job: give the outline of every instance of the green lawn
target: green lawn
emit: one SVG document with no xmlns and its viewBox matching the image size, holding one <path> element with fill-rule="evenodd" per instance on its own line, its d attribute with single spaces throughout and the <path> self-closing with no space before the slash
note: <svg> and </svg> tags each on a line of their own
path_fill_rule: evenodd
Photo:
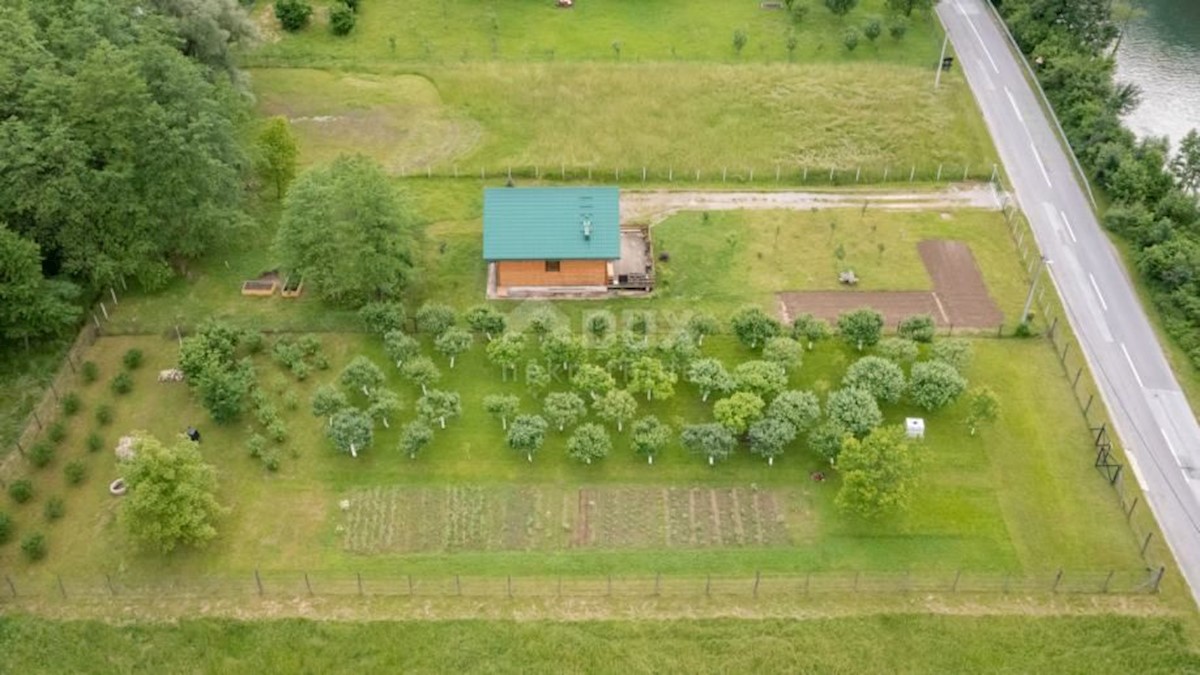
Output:
<svg viewBox="0 0 1200 675">
<path fill-rule="evenodd" d="M 325 163 L 343 152 L 361 152 L 374 157 L 393 173 L 460 172 L 479 177 L 481 168 L 494 175 L 510 168 L 558 174 L 562 168 L 639 174 L 642 167 L 665 174 L 672 166 L 677 175 L 719 177 L 723 169 L 744 179 L 751 168 L 761 177 L 774 174 L 776 164 L 797 175 L 803 168 L 852 171 L 860 166 L 879 177 L 885 167 L 906 177 L 912 164 L 928 174 L 944 163 L 960 176 L 967 165 L 985 173 L 998 160 L 962 75 L 951 73 L 938 91 L 931 87 L 926 70 L 894 64 L 737 65 L 584 63 L 580 64 L 481 64 L 421 67 L 414 72 L 389 69 L 383 74 L 302 69 L 255 69 L 251 73 L 261 112 L 289 116 L 300 139 L 302 163 Z"/>
<path fill-rule="evenodd" d="M 1126 617 L 940 616 L 896 614 L 865 617 L 796 620 L 612 621 L 431 621 L 354 623 L 283 620 L 257 622 L 205 619 L 169 623 L 112 625 L 98 622 L 55 622 L 23 616 L 0 619 L 0 647 L 12 672 L 177 672 L 229 673 L 382 671 L 416 673 L 438 672 L 561 673 L 843 672 L 900 674 L 961 673 L 1155 674 L 1194 672 L 1200 669 L 1200 660 L 1189 645 L 1184 624 L 1179 619 Z"/>
<path fill-rule="evenodd" d="M 483 395 L 500 389 L 523 395 L 520 386 L 500 383 L 478 344 L 449 372 L 439 386 L 462 393 L 465 411 L 418 460 L 409 461 L 396 450 L 398 424 L 378 431 L 375 446 L 356 461 L 332 451 L 306 405 L 312 389 L 360 352 L 386 364 L 377 337 L 326 334 L 322 339 L 333 366 L 298 384 L 264 356 L 257 357 L 259 380 L 278 406 L 290 431 L 280 472 L 272 475 L 246 455 L 245 442 L 254 422 L 215 427 L 182 385 L 155 383 L 156 370 L 174 365 L 175 342 L 158 336 L 103 338 L 92 350 L 102 381 L 81 388 L 85 410 L 73 418 L 56 462 L 42 470 L 28 468 L 38 492 L 32 504 L 5 506 L 17 519 L 17 538 L 37 529 L 48 533 L 49 560 L 30 566 L 12 543 L 0 549 L 0 562 L 22 577 L 56 572 L 74 580 L 104 572 L 129 582 L 178 573 L 237 574 L 253 569 L 408 573 L 429 575 L 566 574 L 705 574 L 792 573 L 813 570 L 969 570 L 1022 573 L 1069 570 L 1135 570 L 1141 563 L 1109 488 L 1091 467 L 1086 429 L 1047 346 L 1040 342 L 977 340 L 969 380 L 995 388 L 1003 404 L 1001 423 L 973 438 L 964 433 L 962 405 L 930 416 L 923 486 L 909 515 L 879 523 L 863 523 L 842 516 L 831 506 L 838 479 L 813 484 L 807 474 L 825 465 L 798 441 L 773 468 L 744 452 L 713 470 L 674 444 L 651 467 L 633 455 L 621 437 L 612 456 L 590 467 L 569 461 L 564 452 L 564 435 L 554 431 L 533 465 L 505 448 L 498 424 L 480 409 Z M 120 434 L 137 428 L 168 438 L 190 424 L 203 429 L 205 454 L 219 469 L 223 501 L 233 507 L 211 549 L 163 557 L 136 553 L 127 543 L 118 518 L 119 502 L 103 490 L 118 473 L 111 450 Z M 791 386 L 824 392 L 835 386 L 854 353 L 832 342 L 810 353 Z M 680 386 L 676 397 L 641 407 L 675 425 L 711 414 L 690 386 Z M 674 538 L 663 545 L 663 522 L 643 517 L 643 529 L 620 535 L 642 505 L 663 503 L 668 488 L 680 489 Z M 131 396 L 116 398 L 107 388 L 125 350 L 136 345 L 148 354 Z M 580 517 L 573 508 L 581 490 L 595 493 L 597 541 L 579 548 L 565 531 L 578 531 Z M 765 511 L 747 515 L 747 536 L 712 535 L 712 528 L 743 522 L 729 514 L 734 491 L 745 501 L 762 500 Z M 100 402 L 115 404 L 116 422 L 102 429 L 104 450 L 91 455 L 81 446 Z M 704 349 L 732 365 L 750 355 L 729 338 L 714 338 Z M 66 487 L 61 468 L 72 457 L 84 460 L 91 476 L 81 488 Z M 423 536 L 402 518 L 387 518 L 388 498 L 431 522 Z M 42 506 L 52 494 L 66 498 L 67 516 L 51 524 L 42 523 Z M 400 421 L 410 419 L 417 392 L 390 368 L 391 384 L 409 404 Z M 353 541 L 391 541 L 394 526 L 417 544 L 361 548 Z M 915 410 L 905 403 L 884 409 L 890 424 Z M 287 412 L 280 392 L 297 391 L 300 409 Z M 438 507 L 423 510 L 413 496 L 421 491 Z M 339 499 L 351 499 L 356 509 L 345 515 L 337 508 Z M 700 540 L 688 543 L 688 527 L 701 528 Z M 523 409 L 534 412 L 539 404 L 524 395 Z M 688 521 L 688 489 L 698 493 Z M 459 536 L 450 530 L 463 527 L 475 532 Z M 767 535 L 753 536 L 754 521 Z"/>
<path fill-rule="evenodd" d="M 929 14 L 913 14 L 905 37 L 897 42 L 885 33 L 873 44 L 863 37 L 858 48 L 851 53 L 842 46 L 842 32 L 851 27 L 861 28 L 870 16 L 885 17 L 884 0 L 865 0 L 845 18 L 837 18 L 817 2 L 811 2 L 808 17 L 796 25 L 783 10 L 762 10 L 757 2 L 728 2 L 721 0 L 670 0 L 649 4 L 635 0 L 589 0 L 568 11 L 555 9 L 553 2 L 445 0 L 437 2 L 407 2 L 384 0 L 363 4 L 356 27 L 348 37 L 335 37 L 328 31 L 325 2 L 318 2 L 312 25 L 297 35 L 282 34 L 267 2 L 259 2 L 255 14 L 266 36 L 265 44 L 245 56 L 252 63 L 284 63 L 361 64 L 419 62 L 453 63 L 485 61 L 579 61 L 664 62 L 669 61 L 788 62 L 787 36 L 794 31 L 798 45 L 791 59 L 797 62 L 892 62 L 932 69 L 940 50 L 941 28 Z M 733 50 L 733 31 L 744 30 L 748 40 L 740 56 Z M 612 43 L 620 42 L 619 56 Z"/>
</svg>

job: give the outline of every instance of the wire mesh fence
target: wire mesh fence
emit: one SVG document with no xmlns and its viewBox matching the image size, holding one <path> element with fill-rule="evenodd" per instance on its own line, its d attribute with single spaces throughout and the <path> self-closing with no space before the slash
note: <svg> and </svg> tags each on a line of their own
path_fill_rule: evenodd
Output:
<svg viewBox="0 0 1200 675">
<path fill-rule="evenodd" d="M 824 571 L 801 574 L 770 574 L 679 576 L 672 575 L 538 576 L 389 575 L 348 572 L 256 571 L 229 577 L 182 577 L 154 580 L 134 580 L 101 574 L 79 577 L 4 577 L 5 585 L 0 588 L 0 599 L 142 598 L 147 599 L 269 597 L 401 597 L 424 598 L 484 597 L 497 598 L 690 598 L 713 597 L 767 598 L 828 594 L 974 593 L 979 594 L 1156 594 L 1164 572 L 1162 568 L 1129 570 L 1049 570 L 1025 574 L 955 570 L 900 572 L 868 571 Z"/>
</svg>

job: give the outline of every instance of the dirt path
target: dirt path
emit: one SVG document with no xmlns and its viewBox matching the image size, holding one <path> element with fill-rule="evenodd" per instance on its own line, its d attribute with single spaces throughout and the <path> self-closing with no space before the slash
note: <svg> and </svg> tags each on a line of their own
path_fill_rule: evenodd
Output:
<svg viewBox="0 0 1200 675">
<path fill-rule="evenodd" d="M 1000 204 L 991 186 L 983 184 L 964 184 L 937 191 L 912 191 L 809 192 L 787 191 L 757 192 L 716 191 L 622 191 L 620 202 L 620 215 L 622 224 L 655 224 L 680 211 L 748 210 L 800 210 L 842 208 L 860 208 L 865 204 L 872 209 L 907 210 L 925 210 L 967 208 L 999 210 Z"/>
</svg>

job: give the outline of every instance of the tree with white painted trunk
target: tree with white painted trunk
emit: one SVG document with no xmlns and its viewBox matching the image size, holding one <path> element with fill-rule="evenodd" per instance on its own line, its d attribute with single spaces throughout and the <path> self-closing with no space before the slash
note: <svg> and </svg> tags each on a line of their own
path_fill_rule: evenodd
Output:
<svg viewBox="0 0 1200 675">
<path fill-rule="evenodd" d="M 637 410 L 637 402 L 635 396 L 624 390 L 614 389 L 609 391 L 602 397 L 594 403 L 598 415 L 604 420 L 616 424 L 619 432 L 623 430 L 624 421 L 633 417 Z"/>
<path fill-rule="evenodd" d="M 311 402 L 311 409 L 314 416 L 327 418 L 327 424 L 332 424 L 332 416 L 337 412 L 350 406 L 347 396 L 341 390 L 330 384 L 322 384 L 315 390 Z"/>
<path fill-rule="evenodd" d="M 607 431 L 600 424 L 590 423 L 579 426 L 573 434 L 567 440 L 567 454 L 574 459 L 590 464 L 595 460 L 605 458 L 611 451 L 612 443 Z"/>
<path fill-rule="evenodd" d="M 974 436 L 977 432 L 978 428 L 984 425 L 993 423 L 999 416 L 1000 408 L 998 399 L 994 392 L 988 387 L 979 387 L 969 391 L 967 403 L 969 412 L 964 421 L 968 428 L 970 435 Z"/>
<path fill-rule="evenodd" d="M 754 393 L 765 400 L 773 397 L 786 388 L 788 379 L 785 369 L 778 363 L 767 361 L 747 361 L 737 366 L 733 373 L 736 390 Z"/>
<path fill-rule="evenodd" d="M 541 448 L 544 443 L 546 430 L 549 426 L 545 419 L 538 415 L 517 415 L 510 425 L 505 439 L 510 448 L 525 455 L 528 462 L 532 462 L 534 456 Z"/>
<path fill-rule="evenodd" d="M 632 445 L 635 452 L 646 457 L 648 464 L 653 464 L 655 456 L 670 442 L 673 433 L 671 427 L 663 423 L 653 416 L 646 416 L 636 420 L 631 426 Z"/>
<path fill-rule="evenodd" d="M 862 389 L 850 388 L 835 391 L 829 394 L 826 406 L 828 416 L 838 427 L 860 438 L 882 423 L 883 417 L 875 398 L 871 393 Z"/>
<path fill-rule="evenodd" d="M 502 375 L 502 381 L 507 381 L 510 370 L 515 377 L 518 363 L 524 351 L 525 345 L 525 338 L 521 333 L 506 332 L 489 342 L 486 348 L 487 357 L 492 364 L 500 367 Z"/>
<path fill-rule="evenodd" d="M 702 400 L 706 403 L 712 393 L 724 394 L 733 390 L 735 386 L 734 380 L 721 362 L 714 358 L 703 358 L 693 361 L 688 367 L 686 373 L 686 380 L 701 390 Z"/>
<path fill-rule="evenodd" d="M 615 379 L 603 368 L 593 364 L 586 364 L 579 367 L 571 380 L 573 388 L 582 395 L 586 394 L 594 403 L 615 386 Z"/>
<path fill-rule="evenodd" d="M 544 404 L 544 411 L 546 418 L 562 432 L 566 427 L 574 424 L 586 415 L 586 406 L 582 398 L 573 392 L 552 392 L 545 397 Z"/>
<path fill-rule="evenodd" d="M 418 356 L 405 363 L 402 369 L 402 375 L 421 388 L 423 395 L 428 393 L 428 387 L 439 381 L 441 377 L 441 372 L 430 358 L 423 356 Z"/>
<path fill-rule="evenodd" d="M 762 356 L 763 360 L 778 363 L 790 372 L 799 369 L 802 363 L 804 350 L 800 343 L 789 337 L 780 336 L 768 339 L 764 346 Z"/>
<path fill-rule="evenodd" d="M 485 412 L 500 420 L 503 428 L 506 432 L 508 428 L 508 420 L 516 414 L 519 408 L 520 401 L 519 397 L 512 395 L 486 395 L 483 400 L 483 405 Z"/>
<path fill-rule="evenodd" d="M 903 370 L 895 363 L 879 356 L 866 356 L 859 359 L 848 368 L 842 383 L 844 387 L 862 389 L 870 393 L 878 402 L 895 403 L 903 396 L 905 389 L 905 378 Z"/>
<path fill-rule="evenodd" d="M 702 347 L 704 343 L 705 338 L 719 333 L 720 329 L 720 325 L 716 318 L 710 314 L 706 313 L 695 313 L 687 321 L 686 328 L 696 341 L 698 347 Z"/>
<path fill-rule="evenodd" d="M 418 454 L 433 441 L 434 432 L 431 427 L 425 422 L 421 420 L 416 420 L 402 427 L 399 445 L 400 450 L 411 459 L 415 459 Z"/>
<path fill-rule="evenodd" d="M 365 356 L 357 356 L 350 362 L 342 372 L 339 378 L 341 384 L 356 390 L 361 390 L 364 395 L 370 397 L 372 388 L 380 386 L 385 380 L 385 375 L 377 365 Z"/>
<path fill-rule="evenodd" d="M 667 399 L 674 395 L 674 385 L 677 379 L 676 374 L 667 370 L 659 360 L 648 357 L 642 357 L 632 364 L 630 371 L 628 389 L 632 391 L 646 396 L 647 401 Z"/>
<path fill-rule="evenodd" d="M 456 357 L 469 349 L 473 340 L 471 334 L 464 330 L 457 328 L 449 328 L 437 337 L 434 346 L 437 351 L 448 358 L 451 370 L 455 367 Z"/>
<path fill-rule="evenodd" d="M 390 428 L 390 419 L 402 409 L 402 404 L 396 393 L 388 389 L 380 387 L 374 390 L 370 398 L 370 404 L 367 411 L 369 416 L 374 420 L 383 424 L 384 428 Z"/>
<path fill-rule="evenodd" d="M 967 382 L 950 364 L 942 361 L 931 361 L 915 363 L 911 371 L 911 382 L 908 395 L 915 404 L 928 411 L 937 410 L 951 403 L 966 390 Z"/>
<path fill-rule="evenodd" d="M 416 339 L 401 331 L 394 330 L 384 334 L 384 348 L 388 358 L 394 362 L 397 368 L 401 368 L 406 362 L 419 354 L 420 346 Z"/>
<path fill-rule="evenodd" d="M 766 416 L 789 423 L 799 433 L 806 431 L 815 424 L 820 417 L 820 406 L 818 398 L 814 393 L 807 391 L 788 390 L 778 394 L 767 407 Z"/>
<path fill-rule="evenodd" d="M 356 408 L 350 407 L 338 411 L 332 416 L 330 424 L 327 429 L 327 434 L 337 449 L 357 459 L 358 453 L 369 448 L 373 440 L 373 423 L 366 413 Z"/>
<path fill-rule="evenodd" d="M 441 429 L 445 429 L 447 418 L 458 417 L 462 412 L 460 395 L 455 392 L 449 392 L 437 390 L 431 390 L 418 400 L 417 405 L 418 415 L 423 419 L 430 421 L 437 420 Z"/>
<path fill-rule="evenodd" d="M 766 458 L 769 466 L 773 466 L 774 459 L 783 453 L 785 447 L 795 439 L 797 432 L 795 428 L 787 422 L 773 417 L 767 417 L 750 424 L 748 434 L 751 452 Z"/>
<path fill-rule="evenodd" d="M 716 462 L 728 458 L 736 446 L 736 439 L 730 431 L 720 424 L 711 423 L 684 425 L 681 435 L 681 441 L 686 449 L 695 454 L 706 457 L 709 465 L 714 466 Z"/>
<path fill-rule="evenodd" d="M 495 336 L 504 333 L 507 328 L 507 319 L 503 314 L 485 305 L 478 305 L 468 310 L 464 316 L 466 322 L 472 331 L 483 334 L 490 343 Z"/>
</svg>

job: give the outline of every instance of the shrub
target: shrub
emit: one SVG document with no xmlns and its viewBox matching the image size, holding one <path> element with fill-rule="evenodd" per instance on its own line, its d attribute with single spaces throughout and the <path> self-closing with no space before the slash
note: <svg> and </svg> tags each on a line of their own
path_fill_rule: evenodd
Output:
<svg viewBox="0 0 1200 675">
<path fill-rule="evenodd" d="M 264 466 L 268 471 L 275 472 L 280 468 L 281 462 L 280 458 L 277 452 L 272 450 L 262 454 L 262 462 Z"/>
<path fill-rule="evenodd" d="M 282 402 L 286 410 L 291 411 L 297 410 L 299 406 L 299 397 L 295 390 L 288 389 L 282 396 Z"/>
<path fill-rule="evenodd" d="M 889 35 L 895 40 L 899 41 L 905 36 L 908 25 L 907 20 L 902 17 L 897 17 L 890 22 L 889 27 Z"/>
<path fill-rule="evenodd" d="M 298 31 L 306 27 L 311 17 L 313 10 L 310 4 L 304 0 L 276 0 L 274 7 L 275 14 L 283 29 L 292 32 Z"/>
<path fill-rule="evenodd" d="M 357 12 L 360 6 L 360 0 L 344 0 L 345 4 L 353 11 Z"/>
<path fill-rule="evenodd" d="M 103 446 L 103 439 L 98 432 L 91 432 L 86 439 L 86 447 L 89 452 L 98 452 Z"/>
<path fill-rule="evenodd" d="M 123 356 L 122 361 L 126 369 L 133 370 L 139 368 L 143 361 L 143 353 L 140 349 L 132 348 L 127 351 Z"/>
<path fill-rule="evenodd" d="M 65 512 L 65 506 L 61 497 L 52 497 L 45 503 L 43 511 L 44 516 L 47 521 L 53 521 L 62 517 Z"/>
<path fill-rule="evenodd" d="M 296 361 L 291 365 L 290 369 L 293 374 L 299 381 L 303 381 L 308 377 L 311 372 L 311 367 L 303 361 Z"/>
<path fill-rule="evenodd" d="M 921 314 L 908 317 L 901 321 L 898 328 L 898 336 L 909 339 L 919 343 L 931 343 L 935 336 L 935 324 L 933 318 L 927 314 Z"/>
<path fill-rule="evenodd" d="M 22 540 L 21 549 L 25 556 L 30 561 L 38 561 L 45 557 L 46 551 L 45 537 L 40 533 L 34 533 L 27 536 Z"/>
<path fill-rule="evenodd" d="M 29 452 L 28 457 L 33 466 L 37 468 L 43 468 L 53 461 L 55 453 L 55 448 L 51 444 L 44 442 L 39 442 L 32 447 Z"/>
<path fill-rule="evenodd" d="M 68 463 L 64 468 L 64 476 L 69 485 L 80 485 L 86 476 L 86 466 L 81 462 L 77 460 Z"/>
<path fill-rule="evenodd" d="M 57 421 L 49 426 L 47 432 L 47 438 L 56 445 L 61 443 L 65 438 L 67 433 L 65 425 L 61 421 Z"/>
<path fill-rule="evenodd" d="M 77 393 L 69 392 L 60 402 L 62 413 L 67 416 L 72 416 L 78 413 L 82 406 L 81 400 Z"/>
<path fill-rule="evenodd" d="M 86 361 L 82 364 L 81 371 L 82 378 L 84 382 L 89 384 L 95 382 L 99 376 L 99 370 L 97 364 L 91 361 Z"/>
<path fill-rule="evenodd" d="M 7 543 L 11 537 L 13 529 L 12 517 L 5 513 L 0 512 L 0 544 Z"/>
<path fill-rule="evenodd" d="M 102 404 L 96 408 L 95 416 L 96 422 L 103 426 L 109 425 L 113 419 L 113 411 L 111 405 L 107 404 Z"/>
<path fill-rule="evenodd" d="M 127 372 L 123 372 L 114 377 L 111 383 L 110 387 L 114 394 L 121 395 L 129 394 L 133 387 L 133 381 L 131 376 Z"/>
<path fill-rule="evenodd" d="M 331 30 L 334 35 L 343 36 L 349 34 L 353 29 L 355 25 L 356 17 L 353 9 L 345 3 L 339 3 L 330 9 L 329 17 Z"/>
<path fill-rule="evenodd" d="M 32 484 L 28 479 L 18 479 L 10 484 L 8 489 L 9 497 L 19 504 L 25 503 L 32 499 L 34 492 Z"/>
<path fill-rule="evenodd" d="M 265 339 L 263 335 L 260 331 L 248 331 L 243 339 L 244 344 L 249 354 L 254 355 L 261 353 L 265 347 Z"/>
<path fill-rule="evenodd" d="M 865 22 L 863 29 L 863 34 L 867 39 L 873 43 L 882 34 L 882 21 L 877 17 L 871 17 Z"/>
<path fill-rule="evenodd" d="M 267 433 L 270 438 L 277 443 L 281 443 L 286 439 L 288 434 L 287 429 L 281 420 L 276 419 L 267 426 Z"/>
<path fill-rule="evenodd" d="M 257 459 L 262 457 L 266 444 L 266 439 L 260 435 L 254 434 L 247 442 L 247 447 L 251 458 Z"/>
<path fill-rule="evenodd" d="M 854 51 L 858 45 L 859 41 L 859 31 L 855 28 L 851 27 L 846 29 L 843 36 L 843 44 L 848 51 Z"/>
</svg>

